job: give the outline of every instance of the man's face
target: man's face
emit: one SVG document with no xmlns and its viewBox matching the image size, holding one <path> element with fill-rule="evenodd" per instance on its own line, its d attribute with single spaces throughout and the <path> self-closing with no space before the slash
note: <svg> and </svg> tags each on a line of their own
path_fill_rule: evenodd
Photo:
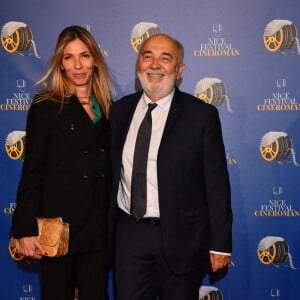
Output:
<svg viewBox="0 0 300 300">
<path fill-rule="evenodd" d="M 179 61 L 179 49 L 173 40 L 166 36 L 162 35 L 156 35 L 146 40 L 139 53 L 137 68 L 137 74 L 143 89 L 147 95 L 152 101 L 156 101 L 168 95 L 175 86 L 176 80 L 180 78 L 184 70 L 184 64 Z"/>
</svg>

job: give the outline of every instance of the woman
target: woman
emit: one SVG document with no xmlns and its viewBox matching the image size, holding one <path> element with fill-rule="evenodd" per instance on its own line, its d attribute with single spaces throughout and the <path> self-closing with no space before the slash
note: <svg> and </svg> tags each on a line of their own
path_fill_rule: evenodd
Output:
<svg viewBox="0 0 300 300">
<path fill-rule="evenodd" d="M 12 235 L 19 240 L 21 253 L 27 257 L 41 261 L 41 300 L 65 300 L 74 299 L 74 288 L 78 289 L 79 300 L 107 299 L 107 266 L 106 257 L 107 235 L 107 209 L 110 185 L 110 174 L 108 140 L 108 114 L 111 103 L 110 98 L 114 91 L 105 63 L 98 46 L 91 34 L 84 28 L 77 26 L 66 27 L 60 34 L 50 65 L 44 76 L 36 83 L 42 90 L 35 96 L 27 118 L 25 159 L 17 195 L 17 207 L 14 213 L 12 223 Z M 68 255 L 60 258 L 49 258 L 37 239 L 38 231 L 36 217 L 60 217 L 70 225 L 70 238 Z"/>
</svg>

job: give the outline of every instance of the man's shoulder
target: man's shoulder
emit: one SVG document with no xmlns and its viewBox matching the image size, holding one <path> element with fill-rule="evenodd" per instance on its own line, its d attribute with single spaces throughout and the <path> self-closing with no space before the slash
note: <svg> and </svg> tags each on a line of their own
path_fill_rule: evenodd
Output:
<svg viewBox="0 0 300 300">
<path fill-rule="evenodd" d="M 189 93 L 181 91 L 182 90 L 177 89 L 176 94 L 178 98 L 182 100 L 182 104 L 192 109 L 198 109 L 208 111 L 216 111 L 216 107 L 203 101 L 199 99 L 193 95 Z"/>
<path fill-rule="evenodd" d="M 136 92 L 123 96 L 116 101 L 115 100 L 114 104 L 123 105 L 127 103 L 127 102 L 134 101 L 138 98 L 139 99 L 141 97 L 142 93 L 142 91 L 137 91 L 139 92 Z"/>
<path fill-rule="evenodd" d="M 124 96 L 120 98 L 114 102 L 113 103 L 110 110 L 110 117 L 113 118 L 114 118 L 114 116 L 120 117 L 120 115 L 127 115 L 130 110 L 134 107 L 135 103 L 137 103 L 138 99 L 140 99 L 142 92 L 137 92 L 135 93 L 129 94 Z"/>
</svg>

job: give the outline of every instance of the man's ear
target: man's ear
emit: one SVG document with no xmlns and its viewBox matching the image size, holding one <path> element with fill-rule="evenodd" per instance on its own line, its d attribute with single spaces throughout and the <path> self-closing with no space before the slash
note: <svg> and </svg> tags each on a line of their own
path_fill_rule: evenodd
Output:
<svg viewBox="0 0 300 300">
<path fill-rule="evenodd" d="M 181 63 L 178 68 L 178 71 L 176 79 L 177 79 L 177 80 L 181 78 L 183 73 L 185 69 L 185 64 L 183 63 Z"/>
</svg>

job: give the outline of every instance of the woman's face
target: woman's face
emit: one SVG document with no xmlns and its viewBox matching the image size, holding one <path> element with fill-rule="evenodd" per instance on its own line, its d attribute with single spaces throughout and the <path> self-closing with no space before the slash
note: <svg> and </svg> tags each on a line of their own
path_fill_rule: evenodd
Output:
<svg viewBox="0 0 300 300">
<path fill-rule="evenodd" d="M 88 48 L 81 40 L 77 38 L 66 45 L 63 52 L 62 63 L 62 70 L 64 70 L 66 76 L 69 80 L 76 88 L 80 88 L 85 86 L 90 87 L 92 82 L 92 76 L 94 71 L 95 65 L 94 59 L 91 54 Z"/>
</svg>

